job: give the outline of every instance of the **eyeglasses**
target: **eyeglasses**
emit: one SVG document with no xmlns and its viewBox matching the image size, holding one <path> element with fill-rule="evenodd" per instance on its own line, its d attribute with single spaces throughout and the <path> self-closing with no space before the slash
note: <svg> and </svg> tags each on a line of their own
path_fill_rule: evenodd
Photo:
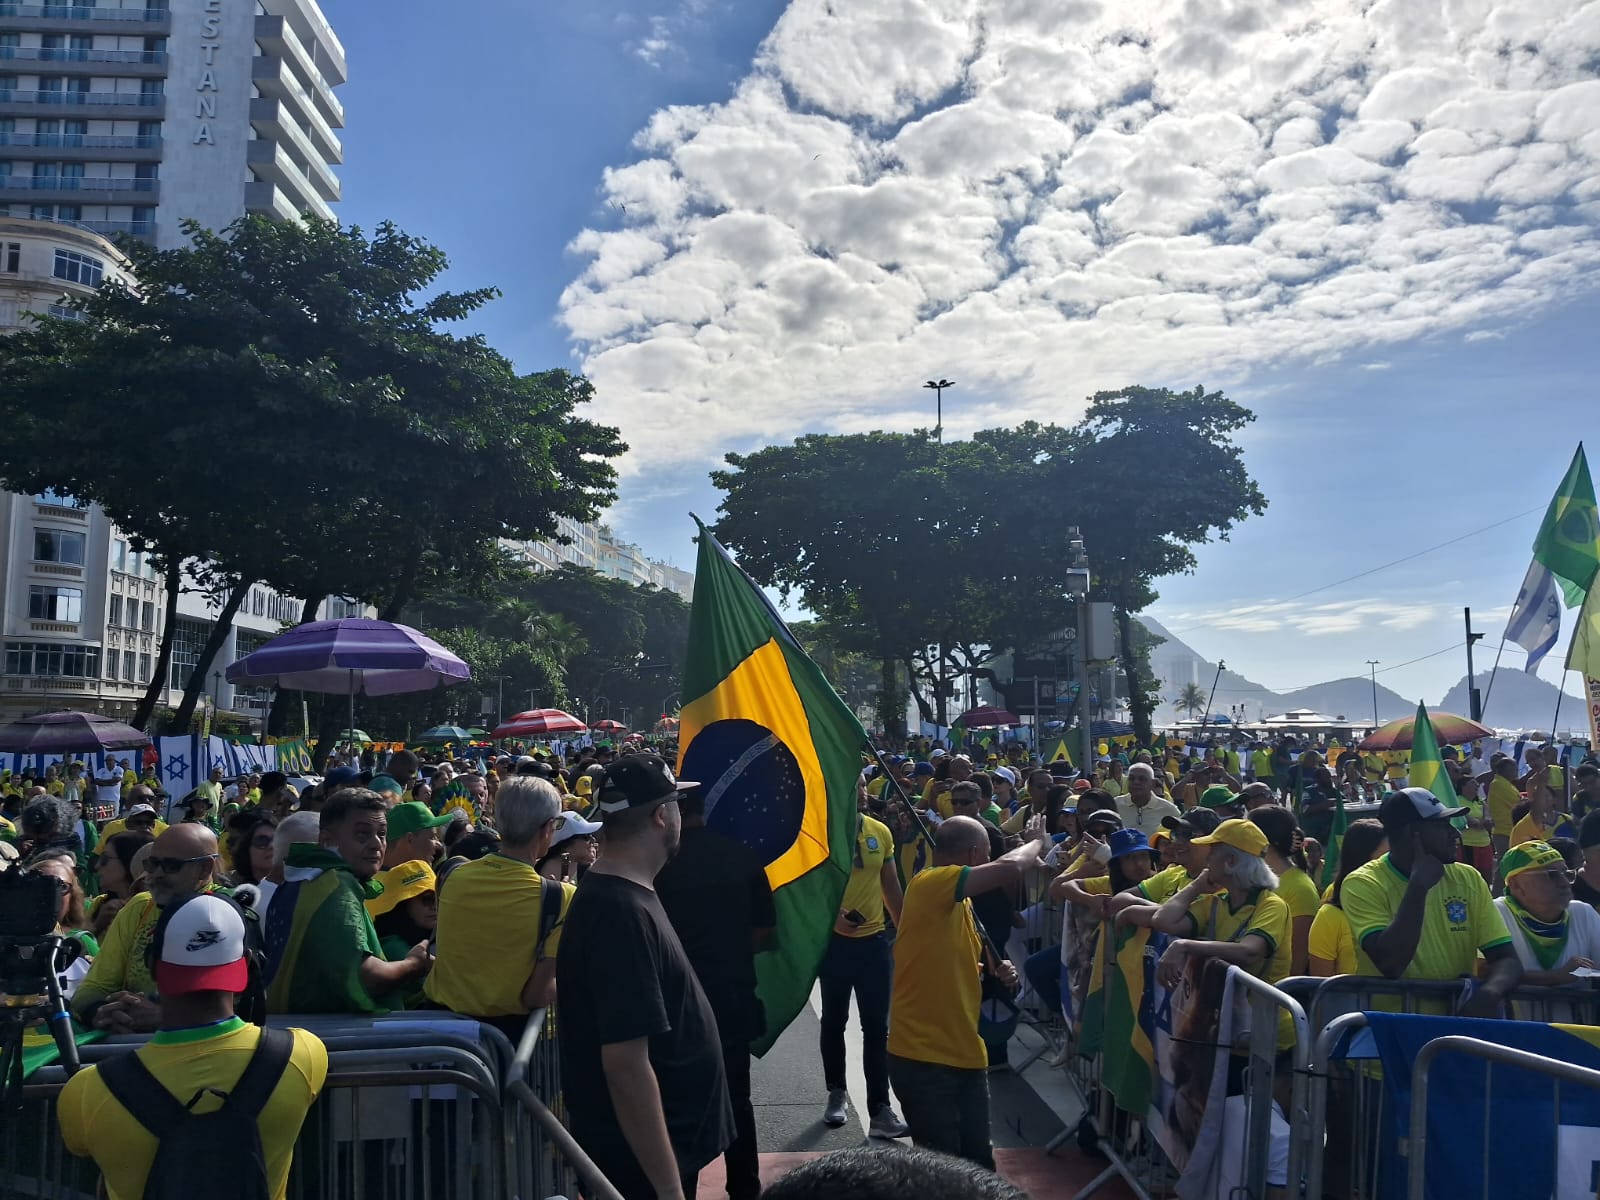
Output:
<svg viewBox="0 0 1600 1200">
<path fill-rule="evenodd" d="M 216 855 L 204 855 L 188 858 L 175 858 L 150 856 L 146 860 L 146 872 L 176 873 L 188 865 L 213 859 Z"/>
</svg>

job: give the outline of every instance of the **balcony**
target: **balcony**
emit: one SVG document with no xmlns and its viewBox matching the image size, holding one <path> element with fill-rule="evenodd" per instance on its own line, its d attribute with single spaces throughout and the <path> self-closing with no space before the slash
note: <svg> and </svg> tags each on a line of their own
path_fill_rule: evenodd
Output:
<svg viewBox="0 0 1600 1200">
<path fill-rule="evenodd" d="M 295 121 L 282 101 L 266 97 L 257 97 L 250 101 L 250 120 L 260 140 L 285 143 L 293 149 L 296 163 L 323 199 L 329 202 L 337 202 L 341 197 L 341 184 L 319 153 L 319 149 Z"/>
<path fill-rule="evenodd" d="M 116 50 L 0 46 L 0 60 L 57 64 L 63 73 L 89 73 L 95 66 L 116 65 L 119 69 L 114 72 L 99 71 L 94 73 L 136 77 L 163 77 L 166 71 L 167 53 L 158 51 Z"/>
<path fill-rule="evenodd" d="M 61 176 L 39 177 L 0 176 L 0 205 L 14 200 L 27 203 L 104 204 L 138 204 L 142 206 L 153 206 L 159 202 L 159 181 L 151 179 L 135 179 Z"/>
<path fill-rule="evenodd" d="M 68 115 L 81 118 L 126 118 L 137 112 L 141 119 L 160 119 L 164 114 L 165 95 L 157 93 L 103 92 L 4 89 L 0 91 L 0 116 L 47 117 L 57 115 Z"/>
<path fill-rule="evenodd" d="M 156 230 L 155 221 L 81 221 L 73 223 L 103 236 L 112 236 L 124 234 L 145 239 L 154 239 Z"/>
<path fill-rule="evenodd" d="M 7 19 L 11 29 L 33 32 L 51 32 L 64 23 L 86 22 L 99 31 L 153 34 L 169 32 L 171 24 L 171 14 L 167 8 L 122 8 L 91 6 L 13 3 L 8 0 L 0 0 L 0 19 Z"/>
<path fill-rule="evenodd" d="M 163 140 L 160 136 L 15 133 L 0 133 L 0 148 L 49 149 L 51 158 L 66 162 L 110 161 L 123 162 L 159 162 L 162 156 Z"/>
<path fill-rule="evenodd" d="M 332 219 L 332 211 L 313 186 L 302 169 L 278 142 L 257 139 L 247 142 L 247 162 L 257 179 L 275 185 L 299 214 L 307 214 Z M 247 183 L 247 207 L 249 190 Z"/>
</svg>

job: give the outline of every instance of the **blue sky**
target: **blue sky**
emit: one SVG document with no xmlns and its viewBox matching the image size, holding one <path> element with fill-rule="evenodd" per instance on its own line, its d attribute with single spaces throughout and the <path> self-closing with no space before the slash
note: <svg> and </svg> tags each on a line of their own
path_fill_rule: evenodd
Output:
<svg viewBox="0 0 1600 1200">
<path fill-rule="evenodd" d="M 559 364 L 587 370 L 601 391 L 598 409 L 633 445 L 613 523 L 654 555 L 691 565 L 689 509 L 711 517 L 717 499 L 705 476 L 724 453 L 818 429 L 844 431 L 932 424 L 922 379 L 941 373 L 962 383 L 945 401 L 952 434 L 1029 417 L 1070 421 L 1088 391 L 1131 383 L 1220 386 L 1259 414 L 1244 445 L 1271 509 L 1201 554 L 1196 575 L 1163 582 L 1155 615 L 1200 651 L 1277 690 L 1358 673 L 1375 657 L 1397 691 L 1435 700 L 1463 671 L 1460 607 L 1472 605 L 1492 656 L 1544 505 L 1596 410 L 1600 165 L 1599 3 L 1559 6 L 1309 3 L 1274 7 L 1206 0 L 1202 22 L 1170 3 L 1127 8 L 1036 0 L 892 0 L 860 7 L 819 0 L 691 0 L 551 6 L 504 0 L 456 0 L 448 21 L 415 0 L 323 0 L 350 58 L 342 219 L 368 226 L 387 217 L 449 252 L 454 287 L 496 283 L 505 293 L 476 326 L 527 369 Z M 1336 582 L 1493 524 L 1497 527 L 1358 580 Z"/>
</svg>

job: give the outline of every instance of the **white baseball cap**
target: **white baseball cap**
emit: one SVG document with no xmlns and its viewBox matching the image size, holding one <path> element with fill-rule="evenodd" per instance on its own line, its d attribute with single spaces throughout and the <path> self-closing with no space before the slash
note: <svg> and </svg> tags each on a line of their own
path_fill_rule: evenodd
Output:
<svg viewBox="0 0 1600 1200">
<path fill-rule="evenodd" d="M 170 995 L 207 991 L 239 993 L 248 988 L 249 978 L 245 944 L 246 932 L 243 915 L 234 903 L 212 894 L 202 894 L 189 899 L 163 916 L 159 958 L 154 967 L 154 977 L 159 992 Z"/>
<path fill-rule="evenodd" d="M 577 837 L 592 836 L 603 828 L 602 823 L 590 821 L 573 812 L 560 814 L 556 819 L 555 828 L 550 844 L 552 849 L 563 842 Z"/>
</svg>

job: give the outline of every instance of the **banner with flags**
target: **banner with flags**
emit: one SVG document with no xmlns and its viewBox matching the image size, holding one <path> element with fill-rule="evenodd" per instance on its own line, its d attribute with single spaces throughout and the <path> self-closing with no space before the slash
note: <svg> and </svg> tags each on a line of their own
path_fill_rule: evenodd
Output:
<svg viewBox="0 0 1600 1200">
<path fill-rule="evenodd" d="M 1552 1077 L 1448 1052 L 1435 1059 L 1429 1071 L 1426 1173 L 1426 1200 L 1453 1200 L 1461 1196 L 1594 1198 L 1600 1167 L 1600 1091 L 1556 1081 Z M 1379 1130 L 1379 1143 L 1388 1148 L 1418 1144 L 1410 1135 L 1412 1067 L 1422 1047 L 1435 1038 L 1457 1034 L 1534 1053 L 1558 1061 L 1600 1071 L 1600 1029 L 1584 1026 L 1371 1012 L 1366 1016 L 1383 1068 L 1386 1128 Z M 1380 1195 L 1407 1196 L 1406 1158 L 1391 1152 L 1384 1161 Z"/>
<path fill-rule="evenodd" d="M 698 518 L 699 544 L 679 733 L 681 777 L 701 782 L 706 825 L 748 845 L 765 865 L 778 916 L 774 946 L 756 955 L 758 992 L 766 1012 L 767 1028 L 751 1049 L 762 1055 L 806 1004 L 827 946 L 854 857 L 856 785 L 867 737 L 855 715 L 801 647 L 763 593 L 736 564 Z"/>
</svg>

